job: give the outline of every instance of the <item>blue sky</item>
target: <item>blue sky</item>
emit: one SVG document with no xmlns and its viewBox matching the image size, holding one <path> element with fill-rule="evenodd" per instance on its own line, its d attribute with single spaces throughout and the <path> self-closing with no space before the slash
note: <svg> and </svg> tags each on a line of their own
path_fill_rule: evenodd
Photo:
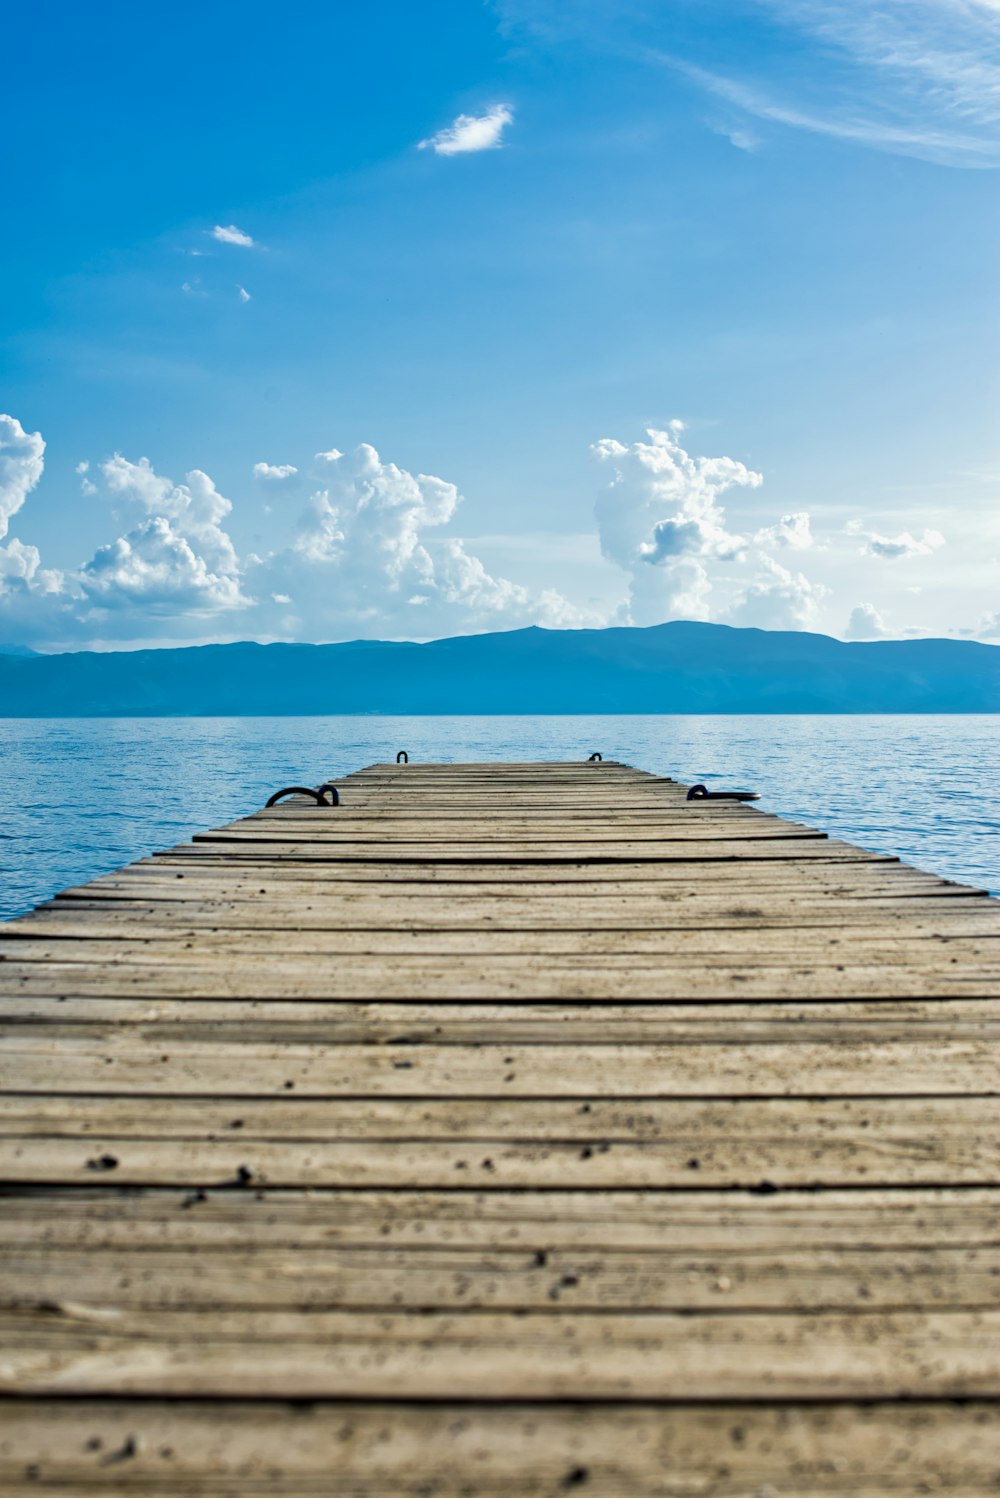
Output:
<svg viewBox="0 0 1000 1498">
<path fill-rule="evenodd" d="M 526 624 L 587 625 L 693 617 L 868 637 L 953 633 L 1000 638 L 997 369 L 1000 4 L 995 0 L 587 0 L 400 0 L 292 5 L 71 5 L 54 0 L 5 19 L 6 230 L 0 245 L 0 638 L 49 649 L 247 638 L 425 637 Z"/>
</svg>

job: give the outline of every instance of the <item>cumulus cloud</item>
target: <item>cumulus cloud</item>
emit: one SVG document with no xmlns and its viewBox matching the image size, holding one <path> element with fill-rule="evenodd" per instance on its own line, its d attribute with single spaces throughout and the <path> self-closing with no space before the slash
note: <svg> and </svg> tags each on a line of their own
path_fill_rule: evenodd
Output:
<svg viewBox="0 0 1000 1498">
<path fill-rule="evenodd" d="M 754 537 L 755 544 L 763 547 L 774 546 L 785 547 L 795 550 L 805 550 L 814 547 L 814 538 L 811 531 L 810 515 L 806 512 L 795 512 L 781 517 L 775 524 L 757 532 Z"/>
<path fill-rule="evenodd" d="M 242 304 L 246 304 L 252 299 L 250 293 L 241 285 L 237 284 L 236 288 L 239 300 Z"/>
<path fill-rule="evenodd" d="M 0 543 L 0 596 L 6 609 L 19 599 L 54 593 L 62 585 L 62 576 L 58 571 L 42 569 L 39 551 L 35 546 L 26 544 L 15 537 L 7 540 L 11 520 L 21 509 L 27 496 L 38 484 L 44 469 L 45 443 L 40 433 L 27 433 L 17 418 L 0 413 Z"/>
<path fill-rule="evenodd" d="M 459 538 L 429 535 L 452 520 L 461 500 L 454 484 L 434 476 L 412 473 L 382 459 L 374 447 L 364 443 L 348 456 L 335 449 L 316 457 L 328 469 L 328 483 L 309 498 L 290 547 L 255 562 L 249 575 L 255 595 L 293 599 L 297 614 L 314 633 L 379 632 L 425 637 L 441 631 L 535 622 L 573 623 L 576 611 L 554 591 L 537 595 L 507 579 L 494 577 Z"/>
<path fill-rule="evenodd" d="M 929 555 L 945 543 L 945 538 L 940 532 L 926 528 L 919 539 L 906 530 L 893 536 L 886 536 L 873 531 L 865 531 L 858 522 L 851 522 L 847 528 L 849 533 L 864 536 L 864 543 L 860 549 L 860 554 L 889 560 L 924 555 Z"/>
<path fill-rule="evenodd" d="M 598 498 L 596 511 L 602 554 L 630 574 L 629 618 L 639 624 L 655 623 L 672 616 L 702 616 L 710 586 L 706 561 L 732 561 L 745 553 L 748 543 L 744 536 L 729 531 L 719 497 L 732 487 L 757 488 L 763 477 L 732 458 L 692 457 L 680 444 L 683 423 L 674 420 L 665 430 L 648 429 L 645 440 L 626 445 L 616 439 L 604 438 L 591 448 L 596 461 L 610 466 L 614 477 Z"/>
<path fill-rule="evenodd" d="M 21 508 L 27 496 L 40 480 L 44 466 L 45 443 L 39 432 L 27 433 L 17 418 L 6 414 L 0 414 L 0 540 L 7 536 L 11 519 Z"/>
<path fill-rule="evenodd" d="M 298 475 L 299 471 L 295 465 L 287 464 L 274 465 L 262 461 L 254 464 L 253 469 L 253 476 L 257 481 L 270 484 L 280 484 Z"/>
<path fill-rule="evenodd" d="M 885 638 L 888 633 L 882 616 L 871 603 L 864 603 L 853 608 L 844 633 L 847 640 L 871 640 Z"/>
<path fill-rule="evenodd" d="M 255 247 L 256 243 L 252 236 L 232 223 L 228 226 L 216 225 L 210 232 L 212 237 L 217 241 L 224 244 L 245 247 Z"/>
<path fill-rule="evenodd" d="M 243 602 L 236 577 L 211 571 L 204 557 L 195 552 L 190 540 L 179 533 L 165 516 L 153 516 L 126 534 L 100 549 L 82 570 L 81 580 L 88 599 L 104 608 L 118 610 L 128 606 L 139 606 L 145 614 L 210 613 L 232 608 Z"/>
<path fill-rule="evenodd" d="M 431 149 L 437 154 L 446 156 L 492 149 L 500 146 L 504 128 L 513 122 L 513 109 L 505 104 L 499 104 L 480 116 L 461 114 L 447 127 L 417 144 L 419 149 Z"/>
<path fill-rule="evenodd" d="M 154 615 L 187 613 L 202 614 L 235 608 L 247 602 L 240 589 L 240 564 L 232 540 L 222 525 L 232 508 L 231 502 L 219 493 L 210 477 L 199 469 L 190 471 L 181 485 L 156 473 L 145 456 L 135 463 L 117 454 L 99 466 L 107 491 L 113 497 L 143 510 L 147 518 L 109 544 L 101 547 L 79 573 L 80 586 L 91 603 L 108 612 L 141 607 Z"/>
<path fill-rule="evenodd" d="M 758 576 L 741 591 L 728 612 L 726 622 L 737 626 L 789 630 L 807 629 L 815 624 L 820 603 L 829 590 L 822 584 L 812 583 L 802 572 L 794 573 L 766 554 L 760 554 Z"/>
</svg>

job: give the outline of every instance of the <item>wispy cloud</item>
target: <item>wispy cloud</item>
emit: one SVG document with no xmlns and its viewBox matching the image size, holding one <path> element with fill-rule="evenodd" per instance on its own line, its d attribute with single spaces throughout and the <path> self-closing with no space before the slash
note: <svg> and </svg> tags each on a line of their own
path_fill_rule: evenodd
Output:
<svg viewBox="0 0 1000 1498">
<path fill-rule="evenodd" d="M 513 109 L 505 104 L 498 104 L 482 116 L 460 115 L 447 127 L 417 144 L 419 149 L 432 149 L 436 154 L 446 156 L 492 149 L 500 146 L 503 131 L 513 120 Z"/>
<path fill-rule="evenodd" d="M 256 247 L 256 242 L 251 235 L 232 223 L 228 226 L 216 225 L 210 232 L 212 238 L 221 243 L 243 247 Z"/>
<path fill-rule="evenodd" d="M 780 125 L 947 165 L 971 167 L 1000 166 L 1000 6 L 993 0 L 885 0 L 875 7 L 858 0 L 760 0 L 760 9 L 782 28 L 801 35 L 815 46 L 814 64 L 803 71 L 800 82 L 790 81 L 787 70 L 773 80 L 759 55 L 755 72 L 700 66 L 671 56 L 660 59 L 680 68 L 695 82 L 742 113 Z"/>
<path fill-rule="evenodd" d="M 730 8 L 742 41 L 737 52 L 716 15 L 700 18 L 698 5 L 680 6 L 680 25 L 659 0 L 494 0 L 506 31 L 529 36 L 534 43 L 553 48 L 577 40 L 599 53 L 672 68 L 728 106 L 722 121 L 708 124 L 741 149 L 755 149 L 759 143 L 750 125 L 756 120 L 951 167 L 1000 167 L 1000 0 L 753 0 L 734 0 Z"/>
<path fill-rule="evenodd" d="M 246 304 L 252 299 L 250 293 L 241 285 L 237 284 L 236 290 L 241 303 Z"/>
<path fill-rule="evenodd" d="M 924 123 L 907 124 L 890 117 L 855 112 L 852 106 L 842 106 L 829 114 L 776 100 L 765 89 L 714 73 L 706 69 L 664 58 L 701 87 L 740 110 L 761 120 L 870 147 L 950 165 L 989 167 L 1000 165 L 1000 132 L 979 134 L 950 128 L 944 123 L 933 125 L 928 118 Z M 725 131 L 734 144 L 739 144 L 734 129 Z"/>
</svg>

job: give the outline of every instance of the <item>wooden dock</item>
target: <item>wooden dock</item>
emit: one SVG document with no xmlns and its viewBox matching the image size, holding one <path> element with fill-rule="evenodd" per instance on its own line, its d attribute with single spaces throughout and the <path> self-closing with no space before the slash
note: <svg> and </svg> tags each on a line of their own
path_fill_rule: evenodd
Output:
<svg viewBox="0 0 1000 1498">
<path fill-rule="evenodd" d="M 979 894 L 741 804 L 686 801 L 685 787 L 615 763 L 375 765 L 342 781 L 336 809 L 289 801 L 76 889 L 0 930 L 0 1493 L 337 1496 L 341 1498 L 538 1498 L 578 1492 L 590 1498 L 874 1498 L 923 1492 L 970 1498 L 1000 1487 L 1000 1152 L 1000 904 Z"/>
</svg>

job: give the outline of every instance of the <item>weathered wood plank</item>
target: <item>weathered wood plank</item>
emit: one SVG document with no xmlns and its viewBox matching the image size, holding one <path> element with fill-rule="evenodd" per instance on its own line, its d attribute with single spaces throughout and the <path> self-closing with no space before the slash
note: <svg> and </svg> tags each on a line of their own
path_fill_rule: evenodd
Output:
<svg viewBox="0 0 1000 1498">
<path fill-rule="evenodd" d="M 503 1043 L 617 1044 L 745 1038 L 751 1040 L 791 1038 L 819 1042 L 863 1037 L 880 1040 L 964 1038 L 1000 1024 L 1000 999 L 842 1001 L 721 1003 L 710 1006 L 679 1004 L 431 1004 L 365 1003 L 282 1000 L 161 1000 L 93 998 L 79 999 L 0 997 L 0 1019 L 9 1034 L 31 1035 L 38 1026 L 47 1038 L 121 1035 L 134 1026 L 151 1045 L 164 1036 L 193 1040 L 217 1040 L 220 1024 L 238 1025 L 238 1041 L 289 1040 L 310 1043 L 392 1044 L 496 1042 Z"/>
<path fill-rule="evenodd" d="M 633 1101 L 421 1100 L 419 1108 L 402 1098 L 298 1100 L 283 1088 L 281 1098 L 190 1096 L 78 1096 L 25 1094 L 4 1099 L 0 1133 L 0 1180 L 10 1183 L 99 1184 L 176 1185 L 198 1188 L 275 1187 L 530 1189 L 742 1188 L 771 1198 L 776 1187 L 991 1184 L 997 1180 L 998 1122 L 996 1109 L 983 1098 L 871 1098 Z"/>
<path fill-rule="evenodd" d="M 1000 1188 L 976 1186 L 795 1190 L 761 1193 L 743 1190 L 503 1189 L 494 1186 L 463 1190 L 313 1188 L 309 1190 L 208 1190 L 195 1201 L 187 1189 L 111 1187 L 107 1173 L 82 1187 L 35 1186 L 6 1191 L 0 1216 L 0 1242 L 6 1251 L 31 1245 L 112 1250 L 174 1247 L 245 1250 L 250 1243 L 268 1249 L 342 1247 L 520 1251 L 534 1258 L 536 1251 L 678 1253 L 787 1252 L 790 1245 L 819 1251 L 831 1248 L 901 1250 L 995 1246 L 1000 1228 Z M 936 1130 L 942 1118 L 931 1112 L 931 1128 Z"/>
<path fill-rule="evenodd" d="M 713 969 L 705 965 L 669 965 L 647 959 L 596 957 L 582 959 L 492 958 L 488 964 L 473 959 L 355 957 L 325 961 L 263 956 L 240 963 L 222 956 L 213 965 L 191 954 L 185 964 L 168 961 L 7 961 L 0 965 L 0 991 L 9 995 L 195 997 L 321 998 L 352 1001 L 366 1000 L 374 993 L 399 1002 L 459 999 L 503 1001 L 547 1000 L 732 1002 L 736 998 L 857 999 L 916 997 L 994 997 L 1000 994 L 998 967 L 962 968 L 945 960 L 935 966 L 802 962 L 761 965 L 735 963 Z"/>
<path fill-rule="evenodd" d="M 56 1306 L 215 1312 L 219 1310 L 470 1310 L 556 1310 L 619 1312 L 698 1311 L 857 1312 L 1000 1307 L 1000 1247 L 994 1243 L 954 1248 L 807 1248 L 789 1243 L 778 1254 L 733 1247 L 713 1254 L 572 1249 L 362 1248 L 266 1249 L 259 1245 L 214 1251 L 201 1244 L 193 1255 L 188 1248 L 58 1249 L 35 1243 L 20 1251 L 5 1250 L 0 1286 L 0 1307 Z"/>
<path fill-rule="evenodd" d="M 466 1399 L 743 1399 L 750 1400 L 1000 1397 L 1000 1310 L 720 1313 L 465 1312 L 459 1313 L 217 1311 L 208 1319 L 196 1312 L 117 1309 L 110 1315 L 81 1303 L 50 1308 L 0 1311 L 0 1391 L 46 1394 L 315 1398 L 453 1398 L 458 1388 Z"/>
<path fill-rule="evenodd" d="M 748 1040 L 649 1045 L 588 1045 L 586 1049 L 547 1045 L 422 1045 L 407 1048 L 406 1057 L 382 1045 L 314 1045 L 241 1043 L 236 1035 L 213 1043 L 174 1041 L 164 1053 L 127 1036 L 108 1042 L 89 1037 L 46 1041 L 43 1033 L 8 1037 L 0 1064 L 0 1086 L 21 1091 L 86 1091 L 220 1094 L 233 1097 L 273 1094 L 291 1088 L 306 1096 L 629 1096 L 763 1096 L 951 1094 L 993 1094 L 997 1083 L 996 1041 L 1000 1028 L 994 1025 L 973 1037 L 953 1040 L 881 1042 L 864 1038 L 829 1042 Z"/>
<path fill-rule="evenodd" d="M 11 1498 L 41 1491 L 164 1494 L 248 1498 L 280 1492 L 374 1498 L 540 1498 L 576 1491 L 598 1498 L 702 1498 L 707 1493 L 759 1498 L 784 1492 L 803 1498 L 907 1498 L 922 1490 L 953 1498 L 980 1498 L 995 1485 L 997 1418 L 994 1406 L 980 1402 L 761 1407 L 752 1405 L 613 1406 L 420 1404 L 338 1405 L 134 1403 L 25 1400 L 0 1406 L 0 1479 Z"/>
</svg>

